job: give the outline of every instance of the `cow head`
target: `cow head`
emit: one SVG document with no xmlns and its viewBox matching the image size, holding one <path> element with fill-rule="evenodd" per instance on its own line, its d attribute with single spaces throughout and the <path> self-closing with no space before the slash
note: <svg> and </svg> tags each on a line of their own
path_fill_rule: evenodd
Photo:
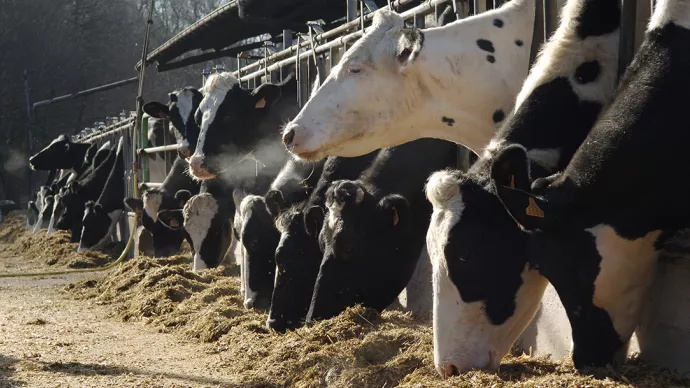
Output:
<svg viewBox="0 0 690 388">
<path fill-rule="evenodd" d="M 651 283 L 654 271 L 635 272 L 635 268 L 654 268 L 653 263 L 656 258 L 654 243 L 659 236 L 659 232 L 652 232 L 645 236 L 631 240 L 622 237 L 612 228 L 606 225 L 586 226 L 580 224 L 578 215 L 568 210 L 567 204 L 573 202 L 574 183 L 562 174 L 531 182 L 526 161 L 526 150 L 519 146 L 510 146 L 499 153 L 493 163 L 491 173 L 493 185 L 506 211 L 521 228 L 530 231 L 530 260 L 556 289 L 570 321 L 573 338 L 572 358 L 576 368 L 581 369 L 587 366 L 620 366 L 625 359 L 627 351 L 627 344 L 637 324 L 637 317 L 647 285 Z M 619 275 L 623 269 L 607 263 L 621 261 L 642 261 L 633 266 L 625 265 L 625 270 L 635 274 L 633 283 L 628 282 L 626 277 Z M 528 180 L 515 178 L 515 185 L 509 183 L 513 176 L 526 176 Z"/>
<path fill-rule="evenodd" d="M 320 243 L 323 248 L 323 258 L 315 286 L 307 321 L 325 319 L 337 315 L 347 307 L 360 303 L 367 307 L 382 310 L 393 302 L 409 280 L 420 254 L 412 250 L 412 220 L 407 200 L 399 195 L 393 194 L 380 198 L 373 195 L 358 181 L 339 180 L 332 183 L 326 194 L 327 216 L 320 233 Z M 410 261 L 406 255 L 415 256 Z"/>
<path fill-rule="evenodd" d="M 276 221 L 276 226 L 281 234 L 280 240 L 275 253 L 276 269 L 276 275 L 270 310 L 267 322 L 268 328 L 281 332 L 291 329 L 295 329 L 303 325 L 309 308 L 316 278 L 318 274 L 322 256 L 318 241 L 318 236 L 324 221 L 324 210 L 319 206 L 313 206 L 305 211 L 295 207 L 281 213 Z"/>
<path fill-rule="evenodd" d="M 183 139 L 181 147 L 179 150 L 184 157 L 189 157 L 194 151 L 199 135 L 199 128 L 194 119 L 194 115 L 204 96 L 197 89 L 190 87 L 186 87 L 169 93 L 169 101 L 167 105 L 157 102 L 150 102 L 144 105 L 143 109 L 150 117 L 165 119 L 169 119 L 178 132 L 183 133 Z"/>
<path fill-rule="evenodd" d="M 80 146 L 72 142 L 68 136 L 63 134 L 56 138 L 47 146 L 29 159 L 29 162 L 32 169 L 37 170 L 70 169 L 76 165 L 80 165 L 84 156 L 83 152 L 75 161 L 74 148 Z"/>
<path fill-rule="evenodd" d="M 35 201 L 29 201 L 27 205 L 27 216 L 26 229 L 30 229 L 34 227 L 38 219 L 38 216 L 39 212 L 37 207 Z"/>
<path fill-rule="evenodd" d="M 394 12 L 382 10 L 376 12 L 372 25 L 348 51 L 296 117 L 283 130 L 283 141 L 287 148 L 301 159 L 319 160 L 329 155 L 350 157 L 365 154 L 379 148 L 401 144 L 423 137 L 441 138 L 465 145 L 477 152 L 488 142 L 495 131 L 495 123 L 501 121 L 512 104 L 527 73 L 534 18 L 532 1 L 507 2 L 500 8 L 438 28 L 426 30 L 406 28 L 403 18 Z M 494 20 L 501 20 L 501 28 L 495 27 Z"/>
<path fill-rule="evenodd" d="M 279 211 L 276 206 L 280 206 L 275 193 L 279 196 L 279 192 L 273 192 L 267 199 L 256 195 L 247 195 L 239 201 L 240 196 L 235 193 L 235 199 L 238 217 L 235 221 L 237 236 L 242 245 L 243 253 L 243 288 L 245 292 L 244 301 L 245 308 L 255 308 L 264 309 L 269 307 L 275 276 L 275 252 L 280 236 L 274 225 L 274 218 L 266 203 L 270 200 L 274 211 Z"/>
<path fill-rule="evenodd" d="M 190 171 L 195 178 L 202 180 L 212 178 L 243 158 L 260 139 L 278 128 L 280 122 L 278 114 L 271 120 L 267 120 L 272 105 L 282 97 L 284 88 L 293 88 L 296 81 L 291 76 L 279 85 L 266 83 L 253 90 L 243 89 L 238 79 L 228 72 L 210 75 L 203 89 L 204 97 L 196 114 L 195 119 L 200 128 L 200 134 L 194 154 L 189 161 Z"/>
<path fill-rule="evenodd" d="M 497 370 L 501 360 L 513 343 L 531 321 L 539 306 L 547 281 L 535 270 L 529 267 L 529 236 L 517 228 L 514 221 L 507 215 L 489 183 L 486 174 L 476 173 L 477 165 L 465 175 L 459 171 L 440 171 L 431 175 L 426 186 L 426 194 L 434 209 L 427 235 L 427 246 L 433 266 L 433 323 L 435 367 L 445 377 L 475 369 Z"/>
<path fill-rule="evenodd" d="M 132 211 L 141 216 L 142 222 L 142 226 L 146 229 L 148 233 L 144 235 L 151 240 L 152 257 L 167 257 L 178 252 L 185 237 L 183 229 L 179 227 L 184 221 L 177 223 L 173 220 L 167 220 L 169 227 L 159 218 L 158 214 L 163 210 L 181 210 L 192 195 L 188 190 L 180 190 L 172 197 L 163 191 L 157 190 L 147 190 L 142 197 L 143 199 L 129 197 L 124 200 L 125 205 Z M 150 214 L 156 215 L 154 219 Z"/>
<path fill-rule="evenodd" d="M 88 201 L 85 205 L 85 209 L 82 224 L 82 228 L 78 252 L 94 250 L 102 248 L 112 237 L 115 232 L 116 227 L 122 213 L 122 209 L 116 209 L 110 212 L 104 210 L 101 204 Z"/>
<path fill-rule="evenodd" d="M 159 221 L 169 228 L 175 230 L 182 230 L 194 252 L 193 271 L 216 267 L 221 263 L 227 252 L 232 239 L 231 230 L 231 220 L 232 216 L 224 202 L 218 200 L 208 193 L 203 193 L 191 197 L 185 204 L 183 209 L 167 210 L 159 211 L 158 216 Z"/>
<path fill-rule="evenodd" d="M 56 224 L 63 210 L 63 201 L 62 197 L 65 193 L 67 189 L 63 188 L 54 196 L 54 202 L 49 226 L 48 227 L 48 233 L 54 233 L 58 229 Z"/>
</svg>

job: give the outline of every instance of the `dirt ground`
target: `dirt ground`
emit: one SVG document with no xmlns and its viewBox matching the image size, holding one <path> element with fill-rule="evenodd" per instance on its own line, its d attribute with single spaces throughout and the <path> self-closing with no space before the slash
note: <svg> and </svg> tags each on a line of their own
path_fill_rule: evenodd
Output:
<svg viewBox="0 0 690 388">
<path fill-rule="evenodd" d="M 138 258 L 126 261 L 107 273 L 66 275 L 32 278 L 0 278 L 0 388 L 17 386 L 40 387 L 217 387 L 449 387 L 673 387 L 690 387 L 690 382 L 673 373 L 646 364 L 636 359 L 630 360 L 618 377 L 602 370 L 580 375 L 574 371 L 570 362 L 516 355 L 505 357 L 498 374 L 475 371 L 447 380 L 440 379 L 433 368 L 432 330 L 429 322 L 414 319 L 408 312 L 388 311 L 381 314 L 358 307 L 346 311 L 335 318 L 282 335 L 265 329 L 266 312 L 244 310 L 239 292 L 238 269 L 234 264 L 192 274 L 189 254 L 164 259 Z M 43 259 L 32 260 L 27 254 L 11 254 L 2 246 L 22 241 L 23 231 L 3 240 L 3 228 L 0 224 L 0 272 L 45 269 L 68 268 L 70 262 L 62 260 L 52 264 Z M 46 252 L 58 252 L 56 247 L 46 247 Z"/>
</svg>

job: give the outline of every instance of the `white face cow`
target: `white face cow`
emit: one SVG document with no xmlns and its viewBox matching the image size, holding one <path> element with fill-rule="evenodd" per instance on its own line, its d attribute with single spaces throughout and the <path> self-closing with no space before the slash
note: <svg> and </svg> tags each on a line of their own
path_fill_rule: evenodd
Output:
<svg viewBox="0 0 690 388">
<path fill-rule="evenodd" d="M 534 21 L 534 0 L 513 0 L 499 8 L 440 27 L 422 30 L 405 28 L 403 17 L 393 12 L 382 10 L 375 14 L 373 25 L 359 41 L 353 45 L 301 111 L 284 129 L 283 140 L 288 149 L 302 159 L 319 160 L 328 155 L 349 157 L 366 154 L 376 149 L 400 144 L 424 137 L 439 138 L 463 144 L 477 153 L 486 145 L 494 133 L 496 126 L 512 108 L 516 96 L 527 74 Z"/>
</svg>

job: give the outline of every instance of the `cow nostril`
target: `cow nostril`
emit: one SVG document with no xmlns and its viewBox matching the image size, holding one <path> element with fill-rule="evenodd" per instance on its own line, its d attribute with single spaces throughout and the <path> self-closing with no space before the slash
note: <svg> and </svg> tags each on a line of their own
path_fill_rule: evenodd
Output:
<svg viewBox="0 0 690 388">
<path fill-rule="evenodd" d="M 290 130 L 284 134 L 283 139 L 283 144 L 286 146 L 290 146 L 292 143 L 294 139 L 295 135 L 295 131 L 292 129 Z"/>
<path fill-rule="evenodd" d="M 454 364 L 450 363 L 446 363 L 443 365 L 444 377 L 446 378 L 460 375 L 459 370 Z"/>
</svg>

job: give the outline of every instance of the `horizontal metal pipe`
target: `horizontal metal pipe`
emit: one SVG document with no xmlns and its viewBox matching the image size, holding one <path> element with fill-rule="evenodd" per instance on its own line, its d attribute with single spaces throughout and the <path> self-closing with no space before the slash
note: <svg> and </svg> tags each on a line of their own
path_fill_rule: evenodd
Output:
<svg viewBox="0 0 690 388">
<path fill-rule="evenodd" d="M 297 45 L 296 45 L 280 51 L 266 58 L 246 66 L 241 69 L 242 73 L 250 70 L 275 61 L 290 57 L 299 50 Z M 319 43 L 335 37 L 348 30 L 359 27 L 360 21 L 361 20 L 357 19 L 325 32 L 314 36 L 315 42 Z M 444 3 L 450 2 L 450 0 L 433 0 L 428 3 L 423 4 L 400 14 L 404 17 L 420 12 L 419 10 L 425 10 Z M 391 2 L 394 8 L 410 3 L 415 0 L 398 0 Z M 375 13 L 370 13 L 364 16 L 364 22 L 369 21 L 373 19 Z M 299 49 L 310 47 L 312 43 L 305 41 L 299 45 Z M 379 9 L 389 9 L 388 5 Z M 232 73 L 236 76 L 238 75 L 238 70 Z"/>
<path fill-rule="evenodd" d="M 57 97 L 52 99 L 40 101 L 33 104 L 34 109 L 38 107 L 72 99 L 85 96 L 99 92 L 108 90 L 134 83 L 138 82 L 138 77 L 132 78 L 108 84 L 85 90 L 70 94 Z"/>
<path fill-rule="evenodd" d="M 104 128 L 104 132 L 85 138 L 80 140 L 81 143 L 85 143 L 92 142 L 99 139 L 113 134 L 119 131 L 122 131 L 132 124 L 135 118 L 129 118 L 111 126 Z"/>
<path fill-rule="evenodd" d="M 359 38 L 364 34 L 361 30 L 340 37 L 324 44 L 318 45 L 315 51 L 315 54 L 318 55 L 327 51 L 334 47 L 338 47 L 355 40 Z M 428 2 L 400 14 L 405 19 L 412 17 L 417 14 L 429 11 L 433 11 L 435 6 L 448 2 L 450 0 L 432 0 Z M 278 62 L 268 67 L 267 71 L 274 71 L 278 70 L 284 66 L 291 64 L 296 60 L 293 56 Z M 263 75 L 265 70 L 262 69 L 253 73 L 245 75 L 240 78 L 241 81 L 247 81 Z M 313 53 L 311 49 L 299 54 L 299 60 L 310 57 Z M 246 67 L 242 69 L 243 73 L 247 67 Z M 370 16 L 373 14 L 369 14 L 366 16 Z M 359 22 L 358 20 L 354 22 Z"/>
<path fill-rule="evenodd" d="M 160 188 L 162 185 L 162 183 L 146 182 L 142 182 L 144 183 L 140 183 L 140 189 L 150 188 L 154 189 L 156 188 Z"/>
<path fill-rule="evenodd" d="M 164 152 L 169 151 L 175 151 L 179 149 L 180 148 L 180 144 L 171 144 L 173 145 L 160 146 L 141 149 L 138 150 L 139 154 L 148 154 Z"/>
</svg>

